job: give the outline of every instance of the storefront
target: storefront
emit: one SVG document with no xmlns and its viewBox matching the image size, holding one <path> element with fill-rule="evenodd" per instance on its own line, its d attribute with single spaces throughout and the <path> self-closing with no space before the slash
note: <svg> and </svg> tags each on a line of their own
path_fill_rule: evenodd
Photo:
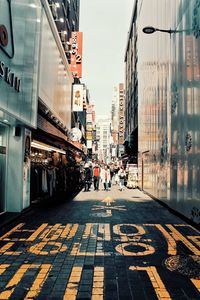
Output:
<svg viewBox="0 0 200 300">
<path fill-rule="evenodd" d="M 68 135 L 71 129 L 71 92 L 73 80 L 65 53 L 62 45 L 47 1 L 44 0 L 42 10 L 41 32 L 40 57 L 38 95 L 37 128 L 32 130 L 31 153 L 31 168 L 30 197 L 31 203 L 37 203 L 46 200 L 58 201 L 60 199 L 67 199 L 68 195 L 78 187 L 76 180 L 80 176 L 75 176 L 76 170 L 75 151 L 82 152 L 70 143 Z"/>
<path fill-rule="evenodd" d="M 0 213 L 9 212 L 19 212 L 29 206 L 30 172 L 29 173 L 30 160 L 29 156 L 30 152 L 28 148 L 31 135 L 31 128 L 35 128 L 37 115 L 37 89 L 39 46 L 41 11 L 41 5 L 39 0 L 11 0 L 13 1 L 2 0 L 0 3 L 0 96 L 0 191 Z"/>
</svg>

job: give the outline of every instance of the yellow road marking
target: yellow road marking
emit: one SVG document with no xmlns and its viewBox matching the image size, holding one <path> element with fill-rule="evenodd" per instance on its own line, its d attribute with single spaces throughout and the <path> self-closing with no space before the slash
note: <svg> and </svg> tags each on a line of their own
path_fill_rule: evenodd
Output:
<svg viewBox="0 0 200 300">
<path fill-rule="evenodd" d="M 63 232 L 62 232 L 60 237 L 63 238 L 67 238 L 72 226 L 72 224 L 67 224 L 64 229 Z"/>
<path fill-rule="evenodd" d="M 24 264 L 26 265 L 22 265 L 5 287 L 5 291 L 1 292 L 0 295 L 0 299 L 4 299 L 2 300 L 8 299 L 12 294 L 24 275 L 28 269 L 35 268 L 40 268 L 41 270 L 37 276 L 25 298 L 26 299 L 33 299 L 37 296 L 41 289 L 41 288 L 45 281 L 51 267 L 51 265 L 39 265 L 35 264 L 29 265 L 31 264 Z M 41 278 L 41 274 L 44 274 L 43 278 Z M 40 275 L 40 278 L 37 277 Z"/>
<path fill-rule="evenodd" d="M 144 243 L 138 242 L 129 242 L 127 243 L 123 243 L 116 246 L 115 249 L 117 252 L 125 256 L 142 256 L 151 255 L 155 252 L 155 248 L 152 246 Z M 138 252 L 128 251 L 124 249 L 127 247 L 128 247 L 131 246 L 141 247 L 145 249 L 146 250 Z"/>
<path fill-rule="evenodd" d="M 155 226 L 160 232 L 161 230 L 161 232 L 165 238 L 167 242 L 168 248 L 168 255 L 176 255 L 177 249 L 177 245 L 173 237 L 166 231 L 162 225 L 158 224 L 153 224 L 149 226 Z"/>
<path fill-rule="evenodd" d="M 41 270 L 40 270 L 38 274 L 29 291 L 24 299 L 25 300 L 31 299 L 35 299 L 35 298 L 39 293 L 41 291 L 42 287 L 46 280 L 51 269 L 51 265 L 49 264 L 45 264 L 41 265 L 31 265 L 31 268 L 40 267 Z"/>
<path fill-rule="evenodd" d="M 113 227 L 113 231 L 116 235 L 120 235 L 120 237 L 134 237 L 140 235 L 144 235 L 146 233 L 144 227 L 139 225 L 131 224 L 117 224 L 119 225 L 114 225 Z M 137 232 L 135 233 L 124 233 L 121 231 L 121 227 L 124 227 L 122 226 L 126 227 L 128 226 L 133 228 L 135 230 L 136 228 Z"/>
<path fill-rule="evenodd" d="M 62 225 L 60 224 L 56 224 L 53 226 L 51 226 L 51 228 L 45 230 L 45 231 L 41 237 L 39 238 L 42 239 L 44 241 L 54 241 L 58 239 L 62 232 L 62 231 L 63 230 L 58 228 Z"/>
<path fill-rule="evenodd" d="M 196 255 L 200 255 L 200 250 L 199 250 L 191 243 L 176 229 L 175 228 L 173 225 L 167 224 L 169 225 L 165 225 L 171 230 L 171 234 L 176 241 L 180 241 L 183 242 L 184 245 L 188 247 L 188 249 Z"/>
<path fill-rule="evenodd" d="M 110 203 L 115 202 L 113 198 L 109 197 L 107 197 L 103 199 L 102 202 L 106 203 L 106 205 L 110 205 Z"/>
<path fill-rule="evenodd" d="M 104 252 L 103 251 L 101 252 L 81 252 L 80 249 L 81 244 L 79 243 L 74 243 L 72 249 L 70 253 L 70 256 L 95 256 L 93 255 L 98 256 L 109 256 L 112 254 Z"/>
<path fill-rule="evenodd" d="M 94 267 L 93 285 L 92 290 L 92 296 L 91 300 L 103 300 L 104 282 L 104 267 Z"/>
<path fill-rule="evenodd" d="M 25 224 L 23 223 L 21 223 L 19 224 L 11 229 L 11 230 L 7 232 L 7 233 L 0 237 L 0 240 L 10 240 L 10 238 L 7 238 L 8 236 L 15 232 Z"/>
<path fill-rule="evenodd" d="M 195 279 L 191 279 L 191 283 L 192 282 L 199 292 L 200 292 L 200 280 Z"/>
<path fill-rule="evenodd" d="M 39 235 L 48 225 L 48 223 L 46 223 L 42 224 L 27 240 L 28 241 L 34 241 Z"/>
<path fill-rule="evenodd" d="M 75 300 L 78 292 L 78 287 L 81 277 L 83 267 L 73 267 L 68 282 L 65 292 L 63 300 Z"/>
<path fill-rule="evenodd" d="M 77 224 L 73 224 L 68 236 L 67 235 L 67 240 L 72 239 L 75 235 L 78 229 L 79 225 Z"/>
<path fill-rule="evenodd" d="M 187 236 L 187 238 L 191 240 L 199 247 L 200 247 L 200 236 Z"/>
<path fill-rule="evenodd" d="M 34 245 L 29 248 L 29 252 L 30 252 L 37 255 L 43 255 L 56 254 L 60 252 L 63 252 L 67 250 L 67 246 L 61 243 L 57 242 L 41 242 Z M 57 248 L 53 250 L 49 250 L 47 251 L 43 250 L 43 249 L 46 245 L 50 245 L 54 247 L 52 248 Z"/>
<path fill-rule="evenodd" d="M 10 265 L 8 264 L 4 264 L 0 265 L 0 275 L 2 275 Z"/>
<path fill-rule="evenodd" d="M 132 266 L 128 269 L 135 271 L 135 270 L 140 271 L 146 271 L 148 275 L 155 290 L 157 296 L 159 300 L 170 299 L 172 299 L 171 298 L 166 288 L 157 271 L 155 267 L 151 266 L 152 267 L 136 267 Z"/>
</svg>

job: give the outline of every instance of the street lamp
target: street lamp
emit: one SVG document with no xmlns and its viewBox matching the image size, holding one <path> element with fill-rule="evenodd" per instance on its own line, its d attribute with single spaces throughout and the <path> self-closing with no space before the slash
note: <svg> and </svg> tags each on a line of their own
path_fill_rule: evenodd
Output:
<svg viewBox="0 0 200 300">
<path fill-rule="evenodd" d="M 180 32 L 180 31 L 168 29 L 170 30 L 168 30 L 155 28 L 151 26 L 146 26 L 148 27 L 145 27 L 141 30 L 146 34 L 151 34 L 157 31 L 162 32 L 168 33 L 170 34 Z"/>
<path fill-rule="evenodd" d="M 152 26 L 147 26 L 143 28 L 142 31 L 146 34 L 152 34 L 157 31 L 161 32 L 168 33 L 171 35 L 173 33 L 177 33 L 190 32 L 193 30 L 191 29 L 175 30 L 170 29 L 166 30 L 167 29 L 162 29 L 156 28 Z"/>
</svg>

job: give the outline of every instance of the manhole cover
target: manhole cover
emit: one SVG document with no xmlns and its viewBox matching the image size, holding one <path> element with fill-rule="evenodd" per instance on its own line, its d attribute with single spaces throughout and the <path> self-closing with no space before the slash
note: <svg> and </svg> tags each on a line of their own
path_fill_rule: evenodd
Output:
<svg viewBox="0 0 200 300">
<path fill-rule="evenodd" d="M 200 279 L 200 258 L 199 256 L 191 255 L 186 256 L 180 255 L 176 255 L 178 256 L 172 256 L 166 259 L 165 262 L 164 261 L 166 267 L 171 271 L 173 271 L 189 277 L 195 279 Z"/>
</svg>

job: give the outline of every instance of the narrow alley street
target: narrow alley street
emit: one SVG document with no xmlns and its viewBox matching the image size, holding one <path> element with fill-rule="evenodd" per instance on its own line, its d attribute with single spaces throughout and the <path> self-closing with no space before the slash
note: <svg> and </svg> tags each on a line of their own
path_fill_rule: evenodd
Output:
<svg viewBox="0 0 200 300">
<path fill-rule="evenodd" d="M 200 285 L 200 246 L 198 230 L 189 225 L 176 216 L 172 214 L 164 207 L 139 190 L 130 189 L 120 192 L 117 186 L 113 186 L 111 191 L 99 191 L 81 192 L 74 200 L 64 203 L 36 207 L 1 231 L 0 244 L 0 299 L 30 299 L 55 300 L 64 299 L 68 300 L 77 299 L 107 300 L 150 299 L 199 299 Z"/>
</svg>

